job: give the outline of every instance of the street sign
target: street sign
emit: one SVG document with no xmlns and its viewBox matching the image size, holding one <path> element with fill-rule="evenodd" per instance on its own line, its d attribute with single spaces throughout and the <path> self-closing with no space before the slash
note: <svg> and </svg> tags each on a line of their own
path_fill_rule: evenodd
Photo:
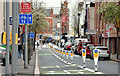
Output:
<svg viewBox="0 0 120 76">
<path fill-rule="evenodd" d="M 32 24 L 32 14 L 19 14 L 19 24 Z"/>
<path fill-rule="evenodd" d="M 25 13 L 30 12 L 31 12 L 31 3 L 21 3 L 21 12 Z"/>
<path fill-rule="evenodd" d="M 9 17 L 9 25 L 12 25 L 12 17 Z"/>
<path fill-rule="evenodd" d="M 34 38 L 34 33 L 30 33 L 30 38 Z M 28 32 L 28 36 L 29 38 L 29 34 Z"/>
</svg>

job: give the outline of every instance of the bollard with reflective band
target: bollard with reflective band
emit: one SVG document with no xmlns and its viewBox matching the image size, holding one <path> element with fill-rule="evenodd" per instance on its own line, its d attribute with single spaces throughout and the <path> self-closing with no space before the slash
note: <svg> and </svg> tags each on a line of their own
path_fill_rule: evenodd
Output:
<svg viewBox="0 0 120 76">
<path fill-rule="evenodd" d="M 65 51 L 63 49 L 63 59 L 65 59 Z"/>
<path fill-rule="evenodd" d="M 57 48 L 56 50 L 56 54 L 58 52 Z"/>
<path fill-rule="evenodd" d="M 60 55 L 60 50 L 58 48 L 58 55 Z"/>
<path fill-rule="evenodd" d="M 62 50 L 60 50 L 61 60 L 62 58 Z"/>
<path fill-rule="evenodd" d="M 96 73 L 98 70 L 98 60 L 99 54 L 98 50 L 93 50 L 94 61 L 95 63 L 94 68 Z"/>
<path fill-rule="evenodd" d="M 82 49 L 82 53 L 83 63 L 83 68 L 87 67 L 86 66 L 85 59 L 86 61 L 86 50 L 84 49 Z"/>
<path fill-rule="evenodd" d="M 71 57 L 71 63 L 73 63 L 73 53 L 72 49 L 70 53 Z"/>
<path fill-rule="evenodd" d="M 69 52 L 67 50 L 66 52 L 67 64 L 68 62 L 68 58 Z"/>
</svg>

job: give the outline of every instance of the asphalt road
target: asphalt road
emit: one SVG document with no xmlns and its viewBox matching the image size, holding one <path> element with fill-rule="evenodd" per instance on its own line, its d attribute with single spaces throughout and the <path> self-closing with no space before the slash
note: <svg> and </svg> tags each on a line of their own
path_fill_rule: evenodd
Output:
<svg viewBox="0 0 120 76">
<path fill-rule="evenodd" d="M 59 55 L 57 54 L 56 53 L 54 50 L 50 50 L 49 48 L 46 48 L 46 46 L 43 46 L 42 50 L 39 46 L 38 57 L 40 72 L 42 74 L 98 74 L 92 71 L 94 71 L 94 61 L 88 58 L 86 60 L 86 68 L 88 68 L 88 70 L 83 68 L 82 69 L 83 64 L 82 57 L 78 55 L 76 55 L 74 54 L 73 60 L 73 64 L 68 64 L 65 62 L 63 62 L 67 60 L 61 61 L 63 60 L 61 60 Z M 110 60 L 100 60 L 98 63 L 99 68 L 98 69 L 99 72 L 103 74 L 118 74 L 118 62 L 114 62 Z M 69 59 L 68 63 L 72 62 L 70 60 L 70 56 Z M 54 45 L 56 48 L 58 47 Z"/>
</svg>

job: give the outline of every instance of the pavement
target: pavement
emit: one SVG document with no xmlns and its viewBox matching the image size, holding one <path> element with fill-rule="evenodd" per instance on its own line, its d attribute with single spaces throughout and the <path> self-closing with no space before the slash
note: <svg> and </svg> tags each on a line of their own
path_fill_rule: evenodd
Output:
<svg viewBox="0 0 120 76">
<path fill-rule="evenodd" d="M 22 54 L 22 58 L 18 59 L 18 63 L 17 61 L 18 65 L 17 70 L 17 74 L 14 75 L 17 76 L 34 76 L 34 72 L 35 64 L 35 50 L 33 53 L 33 57 L 32 55 L 29 65 L 28 63 L 28 69 L 24 69 L 24 63 L 23 56 Z M 1 66 L 2 68 L 2 75 L 0 76 L 5 76 L 5 66 Z M 9 72 L 10 70 L 10 75 L 11 73 L 11 63 L 9 68 L 10 68 Z"/>
<path fill-rule="evenodd" d="M 114 54 L 114 55 L 112 54 L 110 57 L 112 57 L 110 58 L 112 61 L 120 62 L 120 59 L 117 59 L 117 54 Z M 119 55 L 120 56 L 120 55 Z M 119 57 L 120 58 L 120 57 Z"/>
</svg>

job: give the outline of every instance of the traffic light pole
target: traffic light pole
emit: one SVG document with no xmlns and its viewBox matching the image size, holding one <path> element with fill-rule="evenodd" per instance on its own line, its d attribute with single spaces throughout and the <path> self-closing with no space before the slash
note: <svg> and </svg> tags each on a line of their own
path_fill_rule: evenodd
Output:
<svg viewBox="0 0 120 76">
<path fill-rule="evenodd" d="M 17 9 L 15 0 L 13 0 L 12 3 L 12 14 L 13 20 L 12 24 L 13 22 L 12 29 L 12 64 L 11 69 L 12 73 L 11 71 L 12 76 L 15 76 L 15 32 L 16 34 L 15 27 L 17 22 L 16 21 L 16 17 L 17 19 L 16 14 Z M 8 68 L 8 70 L 9 70 L 9 69 Z"/>
<path fill-rule="evenodd" d="M 18 55 L 18 44 L 16 44 L 15 47 L 15 56 L 16 54 L 15 59 L 15 70 L 16 72 L 14 73 L 17 73 L 17 67 Z M 18 2 L 16 2 L 17 11 L 16 12 L 16 22 L 17 20 L 16 25 L 16 31 L 15 29 L 17 36 L 18 36 Z M 18 37 L 17 37 L 17 38 L 18 38 Z"/>
<path fill-rule="evenodd" d="M 9 7 L 9 2 L 10 1 L 6 0 L 6 56 L 5 63 L 6 61 L 5 66 L 6 64 L 5 69 L 5 75 L 8 76 L 9 72 L 9 53 L 10 39 L 10 32 L 9 28 L 10 30 L 9 21 L 9 10 L 10 12 Z"/>
</svg>

